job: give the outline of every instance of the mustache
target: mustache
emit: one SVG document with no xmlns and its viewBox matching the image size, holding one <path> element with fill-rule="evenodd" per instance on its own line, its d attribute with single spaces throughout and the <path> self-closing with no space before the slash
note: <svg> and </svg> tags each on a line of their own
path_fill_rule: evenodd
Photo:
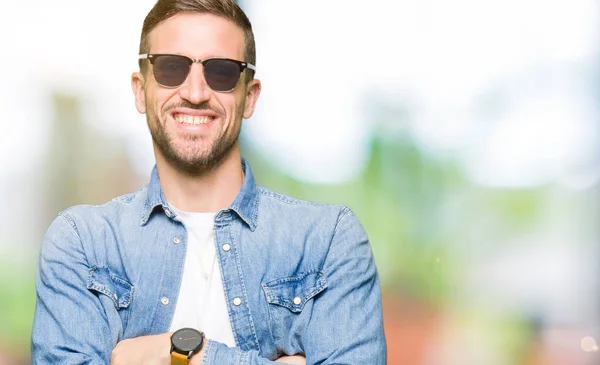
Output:
<svg viewBox="0 0 600 365">
<path fill-rule="evenodd" d="M 186 100 L 182 101 L 182 102 L 170 105 L 164 110 L 164 114 L 166 114 L 171 110 L 175 108 L 187 108 L 197 110 L 209 110 L 219 115 L 223 115 L 225 113 L 221 110 L 213 107 L 206 101 L 199 104 L 195 104 L 190 102 Z"/>
</svg>

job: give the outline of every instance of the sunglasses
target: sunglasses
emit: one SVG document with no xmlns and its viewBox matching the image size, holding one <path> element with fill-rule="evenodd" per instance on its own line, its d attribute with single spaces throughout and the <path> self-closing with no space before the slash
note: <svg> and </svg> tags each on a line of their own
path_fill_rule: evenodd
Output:
<svg viewBox="0 0 600 365">
<path fill-rule="evenodd" d="M 196 62 L 203 64 L 204 77 L 209 87 L 213 90 L 219 92 L 228 92 L 233 90 L 236 86 L 242 72 L 247 68 L 256 72 L 256 68 L 254 65 L 244 62 L 226 58 L 212 58 L 204 60 L 190 58 L 182 55 L 166 54 L 139 54 L 139 60 L 147 59 L 153 65 L 153 75 L 158 84 L 164 87 L 173 88 L 180 86 L 184 83 L 191 69 L 191 65 Z"/>
</svg>

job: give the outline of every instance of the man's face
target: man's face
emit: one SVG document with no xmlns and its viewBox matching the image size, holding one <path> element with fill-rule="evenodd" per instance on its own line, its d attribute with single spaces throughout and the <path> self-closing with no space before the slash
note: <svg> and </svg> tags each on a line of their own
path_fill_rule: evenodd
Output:
<svg viewBox="0 0 600 365">
<path fill-rule="evenodd" d="M 152 73 L 152 66 L 147 63 L 148 71 L 143 75 L 137 72 L 132 75 L 132 85 L 136 99 L 136 107 L 140 113 L 146 113 L 148 125 L 153 139 L 157 160 L 162 158 L 177 170 L 193 175 L 201 174 L 217 166 L 227 158 L 233 150 L 240 148 L 237 143 L 240 130 L 242 117 L 249 118 L 253 113 L 256 100 L 260 92 L 260 82 L 256 79 L 245 84 L 245 70 L 232 92 L 215 92 L 207 85 L 203 73 L 203 64 L 193 63 L 188 77 L 181 86 L 174 88 L 165 88 L 157 83 Z M 181 54 L 193 59 L 228 58 L 244 61 L 245 40 L 243 31 L 229 20 L 210 14 L 180 13 L 160 23 L 150 34 L 150 53 Z"/>
</svg>

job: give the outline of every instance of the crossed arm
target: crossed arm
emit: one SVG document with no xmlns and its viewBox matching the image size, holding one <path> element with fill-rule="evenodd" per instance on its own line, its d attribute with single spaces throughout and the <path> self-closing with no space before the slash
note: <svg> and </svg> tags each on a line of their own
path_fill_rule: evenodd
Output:
<svg viewBox="0 0 600 365">
<path fill-rule="evenodd" d="M 36 309 L 32 333 L 32 364 L 80 364 L 97 365 L 110 363 L 114 365 L 125 364 L 169 364 L 170 333 L 146 336 L 119 341 L 123 333 L 122 323 L 118 315 L 104 310 L 112 304 L 112 298 L 90 292 L 86 286 L 90 266 L 78 232 L 70 219 L 61 215 L 51 225 L 44 239 L 36 280 L 37 294 Z M 386 363 L 386 349 L 382 323 L 378 280 L 367 237 L 354 215 L 349 211 L 344 211 L 340 216 L 324 266 L 329 285 L 315 306 L 305 332 L 311 335 L 303 337 L 306 359 L 300 356 L 283 357 L 274 362 L 260 357 L 257 350 L 243 351 L 238 348 L 230 348 L 215 341 L 207 340 L 201 352 L 192 358 L 192 364 L 237 364 L 262 365 L 284 362 L 291 364 L 357 364 L 382 365 Z"/>
<path fill-rule="evenodd" d="M 118 343 L 111 355 L 110 365 L 170 365 L 170 339 L 171 333 L 159 334 L 161 335 L 146 336 L 125 340 Z M 306 359 L 300 355 L 284 356 L 274 362 L 298 365 L 306 365 Z M 190 365 L 202 365 L 202 360 L 204 353 L 203 349 L 191 357 Z"/>
</svg>

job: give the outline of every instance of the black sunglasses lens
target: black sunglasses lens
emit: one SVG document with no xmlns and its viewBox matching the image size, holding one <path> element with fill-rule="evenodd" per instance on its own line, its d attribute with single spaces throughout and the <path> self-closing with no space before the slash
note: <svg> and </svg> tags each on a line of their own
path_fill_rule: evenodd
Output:
<svg viewBox="0 0 600 365">
<path fill-rule="evenodd" d="M 169 87 L 175 87 L 183 84 L 189 73 L 191 64 L 190 65 L 190 60 L 183 56 L 171 55 L 160 55 L 155 58 L 153 66 L 155 79 L 161 85 Z"/>
<path fill-rule="evenodd" d="M 235 88 L 240 76 L 241 72 L 239 64 L 230 60 L 220 59 L 212 59 L 206 61 L 204 64 L 204 74 L 206 81 L 210 88 L 216 91 L 229 91 Z"/>
</svg>

